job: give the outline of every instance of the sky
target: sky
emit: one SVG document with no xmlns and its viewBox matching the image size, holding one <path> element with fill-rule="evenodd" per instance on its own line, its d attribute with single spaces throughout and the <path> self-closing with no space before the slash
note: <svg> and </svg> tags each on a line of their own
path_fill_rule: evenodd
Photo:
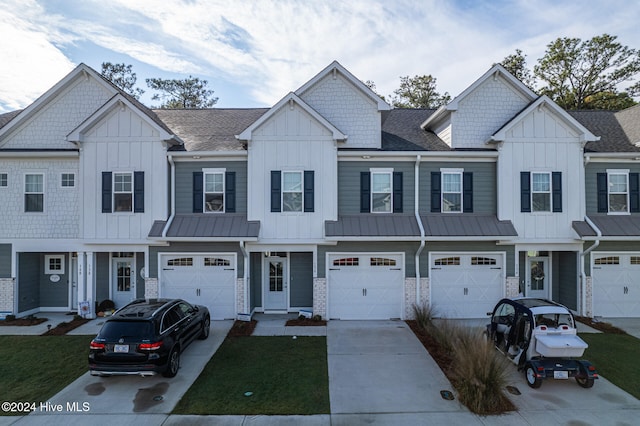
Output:
<svg viewBox="0 0 640 426">
<path fill-rule="evenodd" d="M 635 0 L 234 0 L 0 0 L 0 113 L 25 108 L 82 62 L 100 72 L 102 62 L 130 64 L 137 77 L 137 86 L 147 91 L 140 100 L 148 106 L 158 105 L 144 80 L 148 78 L 183 79 L 191 76 L 206 80 L 218 99 L 217 108 L 269 107 L 302 85 L 336 59 L 361 81 L 373 81 L 379 94 L 387 96 L 399 87 L 401 76 L 431 75 L 437 79 L 437 90 L 456 96 L 496 63 L 521 48 L 531 69 L 543 55 L 547 45 L 559 37 L 576 37 L 584 40 L 606 33 L 617 36 L 619 42 L 632 48 L 640 48 L 640 3 Z"/>
</svg>

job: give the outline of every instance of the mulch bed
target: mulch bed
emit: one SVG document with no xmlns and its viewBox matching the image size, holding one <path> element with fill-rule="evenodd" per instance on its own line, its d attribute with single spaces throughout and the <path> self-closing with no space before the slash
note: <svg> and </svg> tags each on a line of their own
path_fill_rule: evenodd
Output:
<svg viewBox="0 0 640 426">
<path fill-rule="evenodd" d="M 321 320 L 310 318 L 306 318 L 302 317 L 304 318 L 291 319 L 286 322 L 285 326 L 326 326 L 327 322 L 326 320 Z"/>
<path fill-rule="evenodd" d="M 575 319 L 580 322 L 588 326 L 605 333 L 616 334 L 628 334 L 624 331 L 606 322 L 594 321 L 593 318 L 578 316 L 576 316 Z"/>
<path fill-rule="evenodd" d="M 242 321 L 236 320 L 226 336 L 228 337 L 242 337 L 251 336 L 257 324 L 257 320 L 254 320 L 248 321 Z"/>
<path fill-rule="evenodd" d="M 441 346 L 429 333 L 417 326 L 417 321 L 413 320 L 407 320 L 405 321 L 437 364 L 454 387 L 454 389 L 459 379 L 452 372 L 453 358 L 448 351 Z M 480 414 L 485 415 L 494 415 L 503 414 L 509 411 L 516 411 L 517 409 L 510 399 L 504 396 L 503 404 L 504 410 L 496 412 L 485 412 Z"/>
<path fill-rule="evenodd" d="M 89 319 L 81 318 L 75 318 L 69 322 L 64 322 L 60 323 L 57 327 L 53 328 L 42 334 L 44 336 L 57 336 L 64 335 L 68 332 L 90 321 Z"/>
<path fill-rule="evenodd" d="M 0 326 L 31 326 L 40 324 L 49 320 L 46 318 L 30 318 L 18 318 L 10 321 L 6 320 L 0 320 Z"/>
</svg>

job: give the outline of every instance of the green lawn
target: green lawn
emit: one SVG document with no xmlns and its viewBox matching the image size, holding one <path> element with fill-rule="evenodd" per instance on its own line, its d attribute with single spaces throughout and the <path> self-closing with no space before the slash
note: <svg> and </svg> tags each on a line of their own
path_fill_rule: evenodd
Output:
<svg viewBox="0 0 640 426">
<path fill-rule="evenodd" d="M 640 399 L 640 340 L 632 336 L 625 334 L 595 333 L 581 333 L 580 337 L 587 342 L 589 346 L 586 350 L 583 358 L 587 359 L 592 362 L 597 369 L 598 373 L 617 386 Z"/>
<path fill-rule="evenodd" d="M 200 376 L 174 409 L 174 414 L 268 414 L 293 415 L 326 414 L 330 412 L 329 401 L 326 337 L 300 337 L 293 339 L 289 336 L 279 336 L 271 337 L 253 336 L 245 337 L 227 338 L 211 359 Z M 245 396 L 246 392 L 251 392 L 251 396 Z"/>
<path fill-rule="evenodd" d="M 17 402 L 34 402 L 38 404 L 47 400 L 88 370 L 87 357 L 91 336 L 0 336 L 0 393 L 2 401 Z M 0 411 L 0 415 L 7 414 Z"/>
</svg>

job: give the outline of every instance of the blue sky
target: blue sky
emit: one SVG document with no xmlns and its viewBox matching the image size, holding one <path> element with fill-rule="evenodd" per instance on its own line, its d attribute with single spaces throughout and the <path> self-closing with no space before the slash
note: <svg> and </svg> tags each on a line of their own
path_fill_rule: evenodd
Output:
<svg viewBox="0 0 640 426">
<path fill-rule="evenodd" d="M 218 107 L 256 107 L 271 106 L 288 93 L 298 88 L 331 62 L 337 60 L 361 80 L 375 82 L 379 94 L 390 95 L 399 85 L 399 77 L 430 74 L 437 78 L 438 91 L 457 95 L 495 63 L 519 48 L 525 53 L 530 67 L 543 55 L 547 44 L 559 37 L 578 37 L 584 40 L 605 33 L 618 36 L 618 42 L 640 49 L 640 4 L 626 0 L 477 0 L 252 0 L 0 0 L 0 113 L 26 107 L 81 62 L 99 71 L 103 62 L 131 64 L 138 78 L 138 86 L 147 91 L 141 101 L 152 106 L 151 90 L 146 87 L 145 78 L 185 78 L 191 75 L 207 80 L 218 98 Z"/>
</svg>

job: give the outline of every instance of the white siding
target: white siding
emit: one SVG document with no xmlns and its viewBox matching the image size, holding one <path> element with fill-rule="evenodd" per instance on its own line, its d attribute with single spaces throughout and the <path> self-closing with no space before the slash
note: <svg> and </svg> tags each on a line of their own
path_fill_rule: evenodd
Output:
<svg viewBox="0 0 640 426">
<path fill-rule="evenodd" d="M 452 112 L 451 144 L 453 148 L 487 148 L 485 142 L 500 128 L 526 106 L 530 102 L 501 76 L 495 78 L 491 77 L 487 79 L 471 93 L 466 96 L 460 103 L 457 111 Z"/>
<path fill-rule="evenodd" d="M 168 179 L 165 146 L 159 139 L 158 133 L 135 112 L 127 108 L 116 107 L 110 114 L 85 133 L 81 158 L 81 172 L 83 184 L 83 208 L 85 213 L 83 224 L 83 237 L 88 239 L 107 240 L 138 240 L 146 238 L 154 220 L 167 219 Z M 101 196 L 101 177 L 103 171 L 118 172 L 126 172 L 143 171 L 145 175 L 144 213 L 102 213 Z"/>
<path fill-rule="evenodd" d="M 13 133 L 3 148 L 16 148 L 21 149 L 28 148 L 65 149 L 76 148 L 73 144 L 66 141 L 66 136 L 79 125 L 91 114 L 108 100 L 113 94 L 107 92 L 105 88 L 93 79 L 89 79 L 79 76 L 75 83 L 50 101 L 45 107 Z"/>
<path fill-rule="evenodd" d="M 297 241 L 323 238 L 324 220 L 335 220 L 337 215 L 337 149 L 329 131 L 297 105 L 291 110 L 288 103 L 270 119 L 253 132 L 253 138 L 248 147 L 249 156 L 248 181 L 248 219 L 261 221 L 261 239 L 287 241 Z M 291 171 L 314 170 L 314 190 L 315 212 L 293 212 L 271 213 L 270 208 L 270 175 L 272 170 Z"/>
<path fill-rule="evenodd" d="M 344 148 L 369 148 L 376 149 L 381 147 L 381 119 L 376 103 L 339 73 L 330 73 L 316 84 L 300 95 L 303 100 L 343 133 L 349 136 Z"/>
<path fill-rule="evenodd" d="M 507 132 L 507 139 L 500 150 L 498 187 L 499 201 L 499 219 L 512 220 L 520 238 L 531 241 L 544 239 L 550 242 L 577 238 L 572 228 L 572 221 L 584 219 L 584 176 L 582 147 L 577 134 L 549 109 L 544 108 L 534 110 Z M 562 172 L 562 213 L 543 212 L 522 213 L 520 199 L 520 171 L 537 172 Z"/>
<path fill-rule="evenodd" d="M 8 174 L 8 186 L 0 189 L 0 215 L 2 219 L 2 238 L 77 238 L 79 234 L 79 220 L 78 159 L 21 159 L 11 160 L 7 159 L 0 161 L 0 172 Z M 44 177 L 44 213 L 25 213 L 24 201 L 25 177 L 26 173 L 42 173 Z M 61 188 L 61 173 L 75 173 L 76 186 L 72 188 Z"/>
</svg>

